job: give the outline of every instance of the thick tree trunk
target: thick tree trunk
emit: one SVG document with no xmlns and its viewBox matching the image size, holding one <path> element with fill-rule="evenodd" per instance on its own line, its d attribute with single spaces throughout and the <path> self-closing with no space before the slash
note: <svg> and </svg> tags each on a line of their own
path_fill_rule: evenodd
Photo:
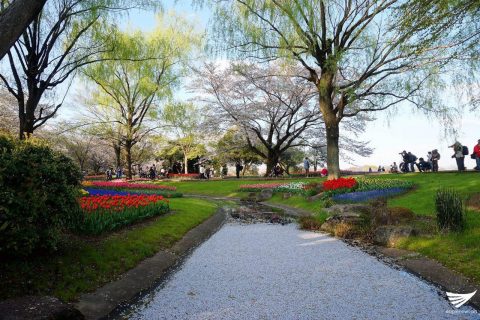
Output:
<svg viewBox="0 0 480 320">
<path fill-rule="evenodd" d="M 273 169 L 279 161 L 279 156 L 278 154 L 273 152 L 269 152 L 268 154 L 267 163 L 267 167 L 265 176 L 269 176 L 271 174 Z"/>
<path fill-rule="evenodd" d="M 187 174 L 188 174 L 188 158 L 186 154 L 184 154 L 184 173 Z"/>
<path fill-rule="evenodd" d="M 125 144 L 126 157 L 128 173 L 127 171 L 127 179 L 132 179 L 132 156 L 131 152 L 132 146 L 132 141 L 128 140 L 127 140 Z"/>
<path fill-rule="evenodd" d="M 1 60 L 29 25 L 39 14 L 47 0 L 14 0 L 7 8 L 0 13 L 0 60 Z"/>
<path fill-rule="evenodd" d="M 326 127 L 327 143 L 327 161 L 328 179 L 336 179 L 340 177 L 339 156 L 339 124 L 335 122 L 331 124 L 325 123 Z"/>
</svg>

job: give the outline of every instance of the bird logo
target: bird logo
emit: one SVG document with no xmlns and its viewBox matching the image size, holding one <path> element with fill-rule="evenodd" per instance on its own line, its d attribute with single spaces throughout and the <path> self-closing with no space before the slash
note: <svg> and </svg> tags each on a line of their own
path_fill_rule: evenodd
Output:
<svg viewBox="0 0 480 320">
<path fill-rule="evenodd" d="M 446 293 L 448 298 L 450 302 L 454 307 L 458 309 L 459 308 L 466 303 L 475 295 L 477 291 L 475 291 L 471 293 L 462 294 L 447 292 Z"/>
</svg>

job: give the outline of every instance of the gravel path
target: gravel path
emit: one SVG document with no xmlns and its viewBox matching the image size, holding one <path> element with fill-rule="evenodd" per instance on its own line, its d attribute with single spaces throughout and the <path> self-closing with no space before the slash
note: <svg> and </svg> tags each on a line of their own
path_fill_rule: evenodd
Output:
<svg viewBox="0 0 480 320">
<path fill-rule="evenodd" d="M 139 319 L 332 319 L 479 319 L 480 315 L 465 305 L 460 309 L 464 314 L 452 314 L 448 312 L 456 312 L 435 288 L 409 274 L 392 268 L 361 251 L 326 235 L 298 230 L 295 224 L 286 226 L 267 224 L 242 225 L 236 224 L 227 224 L 193 253 L 176 273 L 161 286 L 123 314 L 120 318 Z"/>
</svg>

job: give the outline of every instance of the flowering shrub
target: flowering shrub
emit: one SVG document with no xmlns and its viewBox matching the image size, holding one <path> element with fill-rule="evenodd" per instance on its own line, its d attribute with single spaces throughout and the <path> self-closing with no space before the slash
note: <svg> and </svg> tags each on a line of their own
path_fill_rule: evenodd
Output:
<svg viewBox="0 0 480 320">
<path fill-rule="evenodd" d="M 397 195 L 403 193 L 409 189 L 403 188 L 386 188 L 388 189 L 376 190 L 362 191 L 358 191 L 340 194 L 336 194 L 332 196 L 332 199 L 337 202 L 364 202 L 370 200 L 389 197 Z"/>
<path fill-rule="evenodd" d="M 83 214 L 81 218 L 75 224 L 74 229 L 79 232 L 90 234 L 99 234 L 106 231 L 114 230 L 140 220 L 162 214 L 169 211 L 169 202 L 159 195 L 103 195 L 101 196 L 94 196 L 82 197 L 79 201 Z"/>
<path fill-rule="evenodd" d="M 337 179 L 324 181 L 323 184 L 323 190 L 326 191 L 331 191 L 339 189 L 353 189 L 357 184 L 357 182 L 355 178 L 339 178 Z"/>
<path fill-rule="evenodd" d="M 82 184 L 87 187 L 98 188 L 115 189 L 119 190 L 128 189 L 158 189 L 174 191 L 176 190 L 176 187 L 171 186 L 167 186 L 155 184 L 141 183 L 120 182 L 100 181 L 89 181 Z"/>
</svg>

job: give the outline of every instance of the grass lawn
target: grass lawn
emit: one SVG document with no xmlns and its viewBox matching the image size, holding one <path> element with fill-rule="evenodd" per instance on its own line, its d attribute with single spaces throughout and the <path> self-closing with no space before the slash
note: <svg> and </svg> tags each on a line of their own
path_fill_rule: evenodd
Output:
<svg viewBox="0 0 480 320">
<path fill-rule="evenodd" d="M 287 183 L 294 182 L 316 182 L 324 179 L 316 178 L 303 179 L 299 178 L 299 179 L 239 179 L 211 180 L 195 180 L 173 181 L 159 181 L 158 184 L 171 186 L 175 186 L 178 192 L 186 194 L 191 194 L 211 196 L 234 197 L 241 197 L 247 194 L 244 192 L 239 192 L 240 186 L 246 184 L 268 183 L 283 182 Z"/>
<path fill-rule="evenodd" d="M 106 283 L 115 279 L 121 274 L 135 266 L 145 258 L 153 255 L 162 248 L 168 248 L 183 237 L 185 233 L 202 222 L 215 213 L 218 206 L 210 201 L 196 199 L 171 199 L 170 204 L 173 214 L 157 217 L 134 227 L 102 237 L 90 238 L 77 238 L 69 240 L 56 255 L 50 255 L 31 257 L 27 261 L 3 262 L 0 268 L 0 280 L 2 284 L 0 291 L 0 299 L 27 294 L 42 294 L 53 295 L 67 301 L 75 299 L 82 293 L 90 291 Z"/>
</svg>

